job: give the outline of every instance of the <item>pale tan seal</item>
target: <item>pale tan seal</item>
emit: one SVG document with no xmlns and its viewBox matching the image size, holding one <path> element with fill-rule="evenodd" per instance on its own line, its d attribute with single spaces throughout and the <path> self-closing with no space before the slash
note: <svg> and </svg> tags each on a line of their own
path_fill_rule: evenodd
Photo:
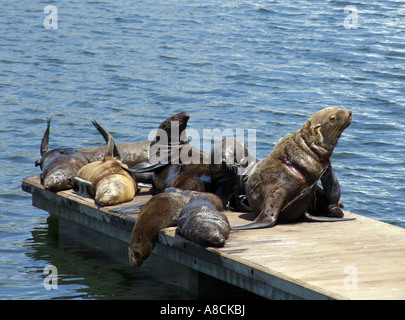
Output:
<svg viewBox="0 0 405 320">
<path fill-rule="evenodd" d="M 123 169 L 124 164 L 113 158 L 114 150 L 114 138 L 108 133 L 107 133 L 108 141 L 105 156 L 103 161 L 95 161 L 84 166 L 77 172 L 76 177 L 83 180 L 90 182 L 89 191 L 95 198 L 96 203 L 101 206 L 106 206 L 119 204 L 124 202 L 131 201 L 135 195 L 137 190 L 137 183 L 130 174 Z M 93 123 L 100 132 L 106 131 L 94 121 Z"/>
<path fill-rule="evenodd" d="M 330 165 L 330 158 L 341 134 L 350 124 L 352 120 L 352 112 L 333 107 L 324 109 L 316 113 L 294 134 L 288 134 L 277 143 L 273 150 L 267 157 L 257 164 L 248 177 L 246 184 L 246 193 L 250 206 L 257 217 L 253 223 L 243 226 L 233 228 L 233 230 L 269 227 L 274 226 L 278 220 L 293 220 L 303 216 L 311 218 L 309 210 L 314 201 L 316 193 L 318 180 L 326 173 Z M 329 217 L 330 221 L 336 221 Z"/>
</svg>

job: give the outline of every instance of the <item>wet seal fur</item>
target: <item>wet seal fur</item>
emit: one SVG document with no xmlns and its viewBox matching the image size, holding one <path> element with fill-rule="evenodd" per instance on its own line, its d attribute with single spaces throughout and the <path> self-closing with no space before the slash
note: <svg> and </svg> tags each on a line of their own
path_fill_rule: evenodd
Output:
<svg viewBox="0 0 405 320">
<path fill-rule="evenodd" d="M 49 151 L 49 138 L 51 117 L 47 119 L 47 127 L 42 138 L 40 150 L 41 158 L 35 162 L 35 166 L 39 166 L 42 171 L 40 175 L 41 181 L 45 189 L 50 190 L 55 192 L 63 190 L 67 190 L 73 188 L 74 184 L 74 178 L 78 170 L 89 162 L 88 159 L 79 153 L 73 148 L 57 148 Z"/>
<path fill-rule="evenodd" d="M 203 194 L 210 198 L 212 203 L 214 203 L 217 210 L 219 211 L 223 209 L 221 200 L 213 194 L 209 193 L 203 193 L 192 191 L 187 191 L 174 188 L 168 188 L 162 193 L 155 195 L 143 206 L 132 231 L 128 252 L 130 263 L 136 267 L 140 267 L 144 261 L 148 258 L 152 251 L 157 240 L 159 232 L 165 228 L 177 225 L 180 213 L 184 206 L 188 204 L 192 198 Z"/>
<path fill-rule="evenodd" d="M 289 221 L 304 217 L 310 221 L 342 221 L 344 218 L 315 217 L 310 211 L 315 199 L 317 190 L 317 183 L 319 179 L 328 186 L 323 190 L 327 192 L 335 188 L 327 183 L 335 183 L 334 179 L 322 179 L 323 174 L 331 171 L 330 158 L 341 134 L 350 124 L 352 120 L 352 112 L 333 107 L 324 109 L 316 113 L 294 134 L 288 134 L 277 143 L 273 150 L 267 157 L 257 164 L 248 177 L 246 185 L 246 193 L 250 206 L 257 217 L 253 223 L 247 225 L 231 228 L 235 230 L 261 228 L 274 226 L 278 220 L 283 221 Z M 340 197 L 340 191 L 331 197 L 336 203 L 336 198 Z"/>
<path fill-rule="evenodd" d="M 204 246 L 219 247 L 223 247 L 230 234 L 230 224 L 225 214 L 217 209 L 210 198 L 206 195 L 202 194 L 191 199 L 189 203 L 184 206 L 180 213 L 177 230 L 183 237 L 193 242 Z"/>
<path fill-rule="evenodd" d="M 103 161 L 97 161 L 87 164 L 78 171 L 76 177 L 89 182 L 89 191 L 95 198 L 96 203 L 101 206 L 105 206 L 114 205 L 132 200 L 136 193 L 137 189 L 137 184 L 131 175 L 121 167 L 126 165 L 122 163 L 114 158 L 114 150 L 116 150 L 113 137 L 106 131 L 94 120 L 93 124 L 108 141 L 105 156 Z"/>
</svg>

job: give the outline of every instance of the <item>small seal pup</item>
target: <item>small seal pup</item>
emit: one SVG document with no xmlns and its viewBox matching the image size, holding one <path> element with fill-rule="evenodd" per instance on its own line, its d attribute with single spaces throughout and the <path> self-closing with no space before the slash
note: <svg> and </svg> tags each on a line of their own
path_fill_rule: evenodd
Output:
<svg viewBox="0 0 405 320">
<path fill-rule="evenodd" d="M 191 199 L 189 203 L 184 206 L 180 213 L 177 229 L 182 236 L 187 239 L 203 246 L 219 247 L 223 247 L 230 234 L 230 224 L 225 214 L 217 209 L 213 202 L 208 196 L 201 194 Z"/>
<path fill-rule="evenodd" d="M 106 137 L 108 141 L 105 156 L 103 161 L 98 161 L 92 162 L 84 166 L 77 172 L 76 177 L 78 181 L 84 180 L 89 182 L 89 191 L 95 198 L 96 203 L 101 206 L 105 206 L 114 205 L 132 200 L 137 190 L 137 184 L 131 175 L 122 168 L 122 166 L 127 166 L 114 158 L 114 138 L 95 121 L 93 121 L 93 125 Z"/>
<path fill-rule="evenodd" d="M 248 177 L 246 184 L 246 193 L 252 212 L 258 216 L 252 224 L 231 228 L 235 230 L 271 227 L 279 220 L 289 221 L 297 219 L 303 216 L 308 220 L 321 221 L 313 218 L 308 211 L 313 203 L 315 198 L 318 180 L 330 169 L 330 158 L 341 134 L 350 124 L 353 117 L 351 111 L 346 111 L 336 107 L 324 109 L 316 113 L 306 121 L 302 128 L 293 134 L 288 134 L 277 143 L 273 150 L 267 157 L 257 164 Z M 328 221 L 341 221 L 342 219 L 324 218 Z M 326 193 L 328 188 L 324 188 Z"/>
<path fill-rule="evenodd" d="M 50 190 L 55 192 L 63 190 L 67 190 L 73 188 L 74 184 L 74 178 L 78 170 L 89 162 L 89 160 L 72 148 L 57 148 L 49 151 L 49 138 L 51 118 L 50 116 L 47 120 L 47 127 L 42 138 L 40 150 L 41 158 L 35 162 L 35 166 L 39 166 L 42 171 L 40 175 L 41 181 L 45 189 Z"/>
<path fill-rule="evenodd" d="M 130 263 L 136 267 L 140 267 L 144 261 L 148 258 L 152 251 L 157 240 L 160 231 L 165 228 L 177 225 L 180 213 L 183 208 L 192 198 L 203 194 L 207 196 L 215 206 L 218 211 L 222 210 L 222 202 L 216 195 L 209 193 L 203 193 L 192 191 L 182 190 L 174 188 L 168 188 L 165 192 L 155 195 L 143 206 L 132 231 L 128 252 Z"/>
</svg>

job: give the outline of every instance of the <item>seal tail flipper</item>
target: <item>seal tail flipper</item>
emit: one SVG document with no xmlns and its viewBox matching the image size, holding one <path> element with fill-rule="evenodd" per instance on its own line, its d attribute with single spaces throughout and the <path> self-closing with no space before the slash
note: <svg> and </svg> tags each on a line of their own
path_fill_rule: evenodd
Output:
<svg viewBox="0 0 405 320">
<path fill-rule="evenodd" d="M 49 138 L 50 128 L 50 124 L 52 117 L 48 117 L 47 120 L 47 127 L 44 133 L 43 137 L 41 141 L 40 151 L 41 159 L 39 159 L 35 161 L 35 167 L 40 166 L 42 170 L 42 157 L 49 149 Z"/>
<path fill-rule="evenodd" d="M 115 157 L 117 159 L 121 159 L 121 157 L 118 150 L 113 138 L 111 134 L 107 131 L 100 125 L 98 123 L 96 120 L 93 120 L 92 123 L 94 127 L 98 130 L 105 140 L 107 144 L 107 147 L 110 140 L 112 139 L 112 142 L 113 144 L 111 156 Z M 108 147 L 107 148 L 106 154 L 111 152 L 108 151 L 111 147 L 111 145 L 110 148 Z"/>
<path fill-rule="evenodd" d="M 318 216 L 314 216 L 306 212 L 304 215 L 304 220 L 310 222 L 333 222 L 348 221 L 352 221 L 357 219 L 355 218 L 344 218 L 332 217 Z"/>
</svg>

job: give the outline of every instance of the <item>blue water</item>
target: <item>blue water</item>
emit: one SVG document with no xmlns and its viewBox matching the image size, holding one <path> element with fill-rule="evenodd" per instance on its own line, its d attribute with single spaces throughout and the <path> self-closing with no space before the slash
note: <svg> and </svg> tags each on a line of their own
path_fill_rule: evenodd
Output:
<svg viewBox="0 0 405 320">
<path fill-rule="evenodd" d="M 66 146 L 81 147 L 102 145 L 103 140 L 89 122 L 94 119 L 111 131 L 117 142 L 146 140 L 150 130 L 171 114 L 186 110 L 191 115 L 189 126 L 202 134 L 203 129 L 256 129 L 257 158 L 265 157 L 279 139 L 287 133 L 296 131 L 309 116 L 324 107 L 337 106 L 354 111 L 354 122 L 342 135 L 332 160 L 343 190 L 342 201 L 347 209 L 355 213 L 405 227 L 405 108 L 405 4 L 400 1 L 275 1 L 125 1 L 5 1 L 0 2 L 0 164 L 0 299 L 88 298 L 173 298 L 172 288 L 148 278 L 142 272 L 132 273 L 118 263 L 107 263 L 83 253 L 85 249 L 63 244 L 59 241 L 48 213 L 31 206 L 31 195 L 21 191 L 21 179 L 40 173 L 34 165 L 48 116 L 53 116 L 50 140 L 50 148 Z M 61 271 L 58 290 L 45 291 L 43 268 L 56 260 Z M 44 8 L 50 4 L 58 8 L 58 29 L 46 29 Z M 349 4 L 357 7 L 357 29 L 344 28 L 348 14 L 343 11 Z"/>
</svg>

